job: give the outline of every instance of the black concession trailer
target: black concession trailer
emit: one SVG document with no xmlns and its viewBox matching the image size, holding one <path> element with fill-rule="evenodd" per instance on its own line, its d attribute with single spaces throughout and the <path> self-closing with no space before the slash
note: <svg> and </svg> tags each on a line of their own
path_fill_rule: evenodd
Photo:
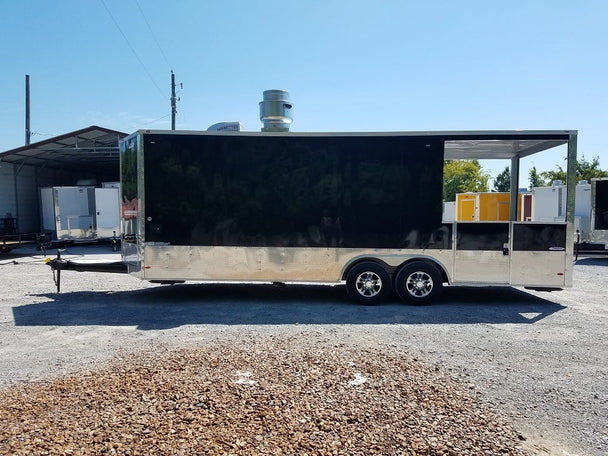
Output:
<svg viewBox="0 0 608 456">
<path fill-rule="evenodd" d="M 232 281 L 345 283 L 349 295 L 357 301 L 374 304 L 388 297 L 393 291 L 405 301 L 426 304 L 439 293 L 443 285 L 514 285 L 546 290 L 560 289 L 572 285 L 574 197 L 577 131 L 537 131 L 333 133 L 169 131 L 140 130 L 121 141 L 122 259 L 127 271 L 145 280 L 163 283 L 190 281 Z M 443 161 L 456 159 L 510 159 L 512 173 L 510 220 L 502 222 L 448 222 L 442 221 Z M 519 165 L 521 158 L 567 144 L 567 204 L 565 221 L 546 223 L 517 220 Z"/>
</svg>

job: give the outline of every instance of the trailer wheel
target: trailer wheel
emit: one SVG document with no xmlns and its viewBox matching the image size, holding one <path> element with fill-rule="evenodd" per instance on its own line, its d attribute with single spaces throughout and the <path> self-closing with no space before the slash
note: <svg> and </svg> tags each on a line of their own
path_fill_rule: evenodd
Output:
<svg viewBox="0 0 608 456">
<path fill-rule="evenodd" d="M 417 305 L 421 305 L 428 304 L 440 295 L 442 288 L 442 278 L 441 273 L 435 265 L 422 261 L 417 261 L 404 265 L 398 272 L 395 278 L 395 288 L 396 292 L 401 299 L 406 302 Z"/>
<path fill-rule="evenodd" d="M 346 279 L 346 285 L 347 291 L 350 297 L 361 304 L 374 305 L 381 303 L 391 294 L 392 288 L 391 280 L 387 271 L 378 263 L 367 261 L 355 265 L 348 273 Z"/>
</svg>

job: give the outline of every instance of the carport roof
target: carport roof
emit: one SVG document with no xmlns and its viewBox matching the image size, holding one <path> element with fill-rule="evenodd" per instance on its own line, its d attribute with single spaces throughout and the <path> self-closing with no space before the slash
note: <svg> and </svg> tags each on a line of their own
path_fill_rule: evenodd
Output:
<svg viewBox="0 0 608 456">
<path fill-rule="evenodd" d="M 128 134 L 121 132 L 97 126 L 91 126 L 86 128 L 68 133 L 45 140 L 0 153 L 0 162 L 11 163 L 57 169 L 92 169 L 102 172 L 118 172 L 119 162 L 119 140 Z"/>
</svg>

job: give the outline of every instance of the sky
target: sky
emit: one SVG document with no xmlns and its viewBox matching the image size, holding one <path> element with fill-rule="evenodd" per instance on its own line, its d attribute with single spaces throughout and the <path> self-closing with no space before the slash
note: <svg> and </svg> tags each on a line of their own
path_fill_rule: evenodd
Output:
<svg viewBox="0 0 608 456">
<path fill-rule="evenodd" d="M 179 0 L 172 2 L 156 0 L 1 0 L 0 75 L 0 152 L 25 145 L 25 74 L 30 76 L 32 143 L 93 125 L 130 133 L 140 129 L 171 129 L 170 83 L 173 70 L 178 87 L 176 129 L 203 130 L 220 121 L 240 121 L 248 131 L 260 131 L 259 106 L 264 89 L 287 89 L 294 107 L 291 132 L 374 131 L 578 130 L 578 157 L 599 158 L 601 169 L 608 169 L 608 148 L 604 137 L 608 131 L 608 2 L 604 0 L 514 0 L 334 1 Z M 565 147 L 534 156 L 522 164 L 520 186 L 526 186 L 528 170 L 533 165 L 540 172 L 564 165 Z M 484 170 L 495 177 L 509 162 L 483 162 Z"/>
</svg>

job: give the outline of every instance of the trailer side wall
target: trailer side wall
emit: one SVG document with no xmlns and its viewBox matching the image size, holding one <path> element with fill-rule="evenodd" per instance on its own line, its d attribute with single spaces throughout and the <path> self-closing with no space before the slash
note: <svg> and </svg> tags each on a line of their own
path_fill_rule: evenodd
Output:
<svg viewBox="0 0 608 456">
<path fill-rule="evenodd" d="M 443 142 L 435 138 L 389 137 L 348 137 L 181 135 L 148 134 L 143 138 L 145 187 L 145 242 L 195 246 L 391 248 L 432 248 L 433 234 L 442 227 L 442 188 Z"/>
</svg>

